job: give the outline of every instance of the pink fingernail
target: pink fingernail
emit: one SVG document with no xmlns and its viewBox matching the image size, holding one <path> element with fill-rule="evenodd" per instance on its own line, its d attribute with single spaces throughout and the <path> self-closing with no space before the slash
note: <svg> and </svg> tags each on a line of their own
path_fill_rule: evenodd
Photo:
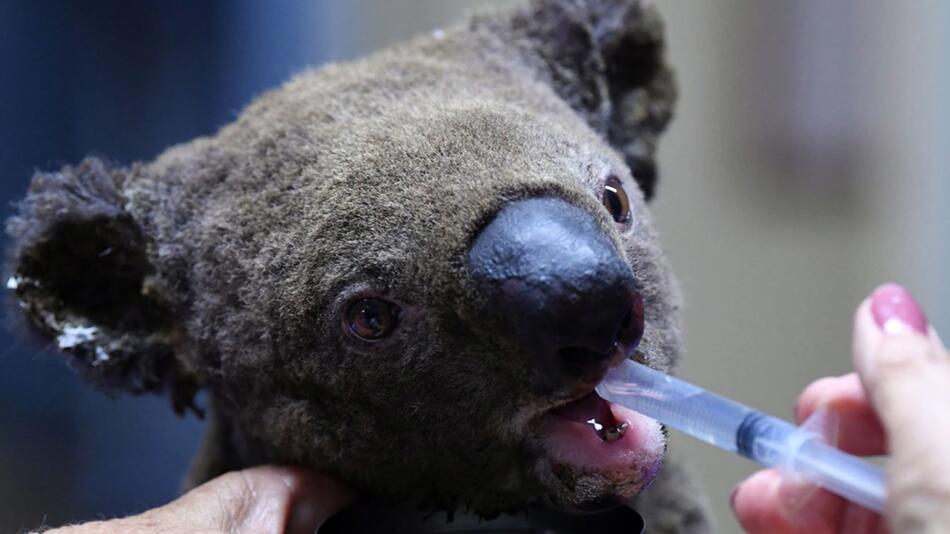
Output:
<svg viewBox="0 0 950 534">
<path fill-rule="evenodd" d="M 924 335 L 927 334 L 928 321 L 920 307 L 907 290 L 897 284 L 885 284 L 876 289 L 871 297 L 871 310 L 873 318 L 880 329 L 886 333 L 898 333 L 913 330 Z"/>
</svg>

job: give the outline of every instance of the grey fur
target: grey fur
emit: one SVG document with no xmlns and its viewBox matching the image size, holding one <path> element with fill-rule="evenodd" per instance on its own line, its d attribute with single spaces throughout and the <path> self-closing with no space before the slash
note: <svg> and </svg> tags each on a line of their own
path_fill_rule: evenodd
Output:
<svg viewBox="0 0 950 534">
<path fill-rule="evenodd" d="M 227 470 L 262 462 L 299 463 L 333 471 L 358 488 L 386 498 L 450 510 L 463 505 L 487 517 L 540 501 L 568 507 L 596 501 L 618 489 L 594 474 L 554 469 L 539 449 L 531 426 L 551 402 L 523 387 L 537 369 L 495 338 L 475 312 L 478 299 L 461 261 L 475 233 L 507 200 L 540 195 L 558 196 L 588 210 L 627 257 L 638 277 L 646 304 L 646 336 L 640 349 L 651 365 L 668 370 L 680 351 L 679 296 L 653 232 L 643 194 L 631 189 L 636 223 L 618 228 L 600 204 L 599 192 L 608 173 L 631 179 L 629 164 L 651 169 L 656 140 L 669 119 L 674 97 L 672 77 L 662 58 L 661 26 L 655 11 L 633 0 L 539 0 L 515 12 L 482 16 L 437 37 L 419 38 L 354 62 L 307 71 L 255 100 L 236 121 L 214 135 L 171 148 L 153 162 L 112 169 L 94 158 L 56 173 L 39 174 L 8 228 L 14 243 L 10 256 L 19 298 L 33 327 L 48 338 L 60 336 L 66 326 L 95 327 L 94 333 L 64 348 L 92 380 L 105 388 L 170 392 L 178 410 L 188 407 L 197 387 L 210 391 L 209 436 L 190 478 L 192 485 Z M 341 306 L 360 293 L 381 294 L 400 302 L 406 313 L 396 336 L 377 345 L 360 344 L 341 334 Z M 663 517 L 669 531 L 704 531 L 701 507 L 673 468 L 642 499 L 644 516 Z M 121 273 L 138 291 L 105 283 Z M 637 177 L 644 191 L 652 192 L 652 172 Z M 103 299 L 75 286 L 98 288 Z M 37 267 L 69 263 L 62 270 Z"/>
</svg>

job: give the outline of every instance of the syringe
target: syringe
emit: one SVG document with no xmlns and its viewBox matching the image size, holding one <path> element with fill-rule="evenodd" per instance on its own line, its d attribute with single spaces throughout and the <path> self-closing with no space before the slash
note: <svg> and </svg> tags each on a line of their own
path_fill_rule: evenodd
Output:
<svg viewBox="0 0 950 534">
<path fill-rule="evenodd" d="M 694 437 L 731 452 L 737 453 L 768 467 L 777 467 L 788 473 L 799 476 L 868 509 L 883 513 L 885 497 L 884 475 L 881 469 L 831 446 L 816 432 L 806 428 L 798 428 L 788 423 L 628 359 L 611 370 L 595 390 L 602 398 L 629 408 Z"/>
</svg>

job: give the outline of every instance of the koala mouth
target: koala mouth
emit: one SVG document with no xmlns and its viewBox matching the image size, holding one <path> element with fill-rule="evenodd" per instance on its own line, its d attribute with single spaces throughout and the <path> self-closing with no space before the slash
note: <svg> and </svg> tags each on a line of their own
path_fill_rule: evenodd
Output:
<svg viewBox="0 0 950 534">
<path fill-rule="evenodd" d="M 599 396 L 596 392 L 592 392 L 579 399 L 553 409 L 552 414 L 572 421 L 585 423 L 602 441 L 609 442 L 616 441 L 622 437 L 630 427 L 629 422 L 625 420 L 618 422 L 616 417 L 610 408 L 610 404 Z"/>
<path fill-rule="evenodd" d="M 605 400 L 592 391 L 580 398 L 549 410 L 540 417 L 543 443 L 553 463 L 569 468 L 576 473 L 594 474 L 609 482 L 627 496 L 632 496 L 647 486 L 659 470 L 665 448 L 665 439 L 660 425 L 656 421 L 636 412 Z"/>
</svg>

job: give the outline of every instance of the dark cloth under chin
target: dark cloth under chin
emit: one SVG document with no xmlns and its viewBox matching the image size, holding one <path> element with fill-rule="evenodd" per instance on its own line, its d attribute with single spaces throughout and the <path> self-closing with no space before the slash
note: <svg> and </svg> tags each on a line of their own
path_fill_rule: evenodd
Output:
<svg viewBox="0 0 950 534">
<path fill-rule="evenodd" d="M 516 514 L 504 514 L 492 519 L 483 519 L 473 514 L 455 513 L 451 519 L 443 512 L 432 513 L 399 506 L 393 507 L 370 501 L 363 501 L 341 511 L 332 517 L 317 531 L 321 534 L 352 533 L 452 533 L 456 534 L 473 533 L 527 533 L 563 534 L 601 532 L 626 532 L 634 534 L 646 532 L 644 521 L 636 511 L 627 506 L 621 506 L 605 512 L 578 514 L 573 514 L 542 508 L 532 508 Z"/>
</svg>

